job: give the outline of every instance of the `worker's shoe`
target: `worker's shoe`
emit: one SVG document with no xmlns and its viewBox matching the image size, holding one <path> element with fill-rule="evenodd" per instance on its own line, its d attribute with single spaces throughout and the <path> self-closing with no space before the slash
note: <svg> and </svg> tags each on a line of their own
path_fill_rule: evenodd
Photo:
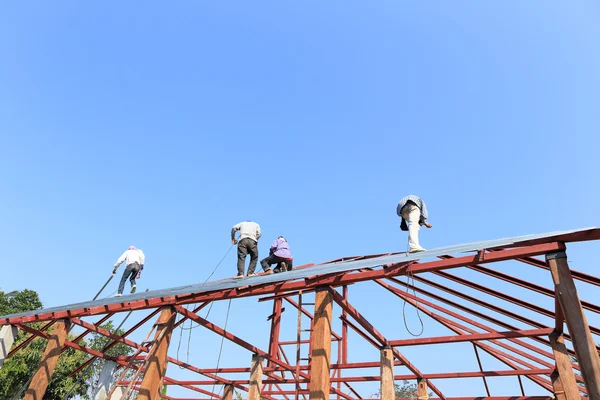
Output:
<svg viewBox="0 0 600 400">
<path fill-rule="evenodd" d="M 116 297 L 120 297 L 123 295 L 120 293 L 118 293 L 114 296 Z"/>
<path fill-rule="evenodd" d="M 422 252 L 426 251 L 426 249 L 421 247 L 417 247 L 419 248 L 414 248 L 409 250 L 409 253 L 413 253 Z"/>
<path fill-rule="evenodd" d="M 249 273 L 248 272 L 247 277 L 251 277 L 256 276 L 256 273 Z"/>
<path fill-rule="evenodd" d="M 136 285 L 133 285 L 131 288 L 131 289 L 130 293 L 133 294 L 136 292 Z"/>
<path fill-rule="evenodd" d="M 244 275 L 243 274 L 239 274 L 235 276 L 234 279 L 239 279 L 244 278 Z"/>
<path fill-rule="evenodd" d="M 269 269 L 265 270 L 264 273 L 265 275 L 272 274 L 273 274 L 273 270 Z"/>
</svg>

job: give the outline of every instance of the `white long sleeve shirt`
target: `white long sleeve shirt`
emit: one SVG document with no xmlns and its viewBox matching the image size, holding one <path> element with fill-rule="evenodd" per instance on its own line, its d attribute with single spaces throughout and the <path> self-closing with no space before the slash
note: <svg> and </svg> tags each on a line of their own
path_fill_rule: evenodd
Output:
<svg viewBox="0 0 600 400">
<path fill-rule="evenodd" d="M 240 231 L 240 241 L 245 238 L 249 238 L 257 242 L 260 237 L 261 237 L 262 233 L 260 227 L 257 223 L 253 222 L 245 221 L 247 222 L 241 222 L 232 227 L 231 236 L 234 240 L 236 231 Z"/>
<path fill-rule="evenodd" d="M 133 250 L 129 250 L 125 251 L 117 261 L 114 266 L 116 268 L 120 266 L 124 261 L 126 266 L 136 262 L 142 266 L 145 262 L 145 256 L 141 249 L 137 249 Z"/>
</svg>

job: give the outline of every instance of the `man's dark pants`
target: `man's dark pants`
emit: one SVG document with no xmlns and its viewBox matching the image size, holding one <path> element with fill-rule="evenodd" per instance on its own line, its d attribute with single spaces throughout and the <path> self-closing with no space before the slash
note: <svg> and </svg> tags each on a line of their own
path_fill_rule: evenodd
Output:
<svg viewBox="0 0 600 400">
<path fill-rule="evenodd" d="M 292 260 L 279 257 L 274 254 L 270 254 L 267 258 L 261 260 L 261 265 L 264 271 L 269 269 L 271 264 L 277 264 L 273 272 L 283 272 L 292 270 Z M 282 263 L 285 263 L 287 269 L 284 269 Z"/>
<path fill-rule="evenodd" d="M 246 257 L 249 253 L 251 257 L 248 270 L 248 274 L 254 273 L 258 260 L 258 251 L 257 242 L 249 238 L 245 238 L 240 240 L 238 244 L 238 261 L 237 263 L 238 275 L 244 275 L 244 267 Z"/>
<path fill-rule="evenodd" d="M 123 274 L 119 286 L 118 291 L 119 295 L 123 293 L 126 281 L 129 279 L 132 286 L 136 284 L 136 280 L 135 279 L 137 275 L 140 270 L 140 265 L 137 263 L 132 263 L 127 266 Z"/>
</svg>

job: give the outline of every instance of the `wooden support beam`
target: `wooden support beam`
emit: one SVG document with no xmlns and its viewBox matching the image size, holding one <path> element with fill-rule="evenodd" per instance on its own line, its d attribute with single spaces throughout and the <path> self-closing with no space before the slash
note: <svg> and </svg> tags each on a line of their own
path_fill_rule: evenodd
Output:
<svg viewBox="0 0 600 400">
<path fill-rule="evenodd" d="M 569 355 L 565 343 L 565 339 L 563 334 L 564 322 L 564 315 L 561 308 L 558 293 L 555 297 L 555 328 L 553 332 L 549 337 L 551 346 L 554 354 L 556 370 L 551 376 L 551 379 L 554 390 L 555 397 L 559 400 L 580 400 L 580 392 L 577 384 Z"/>
<path fill-rule="evenodd" d="M 427 379 L 423 378 L 418 378 L 417 381 L 417 390 L 418 400 L 424 400 L 429 399 L 429 394 L 428 390 Z"/>
<path fill-rule="evenodd" d="M 68 320 L 63 319 L 56 322 L 43 355 L 39 366 L 33 377 L 29 386 L 25 394 L 24 400 L 40 400 L 43 398 L 59 358 L 67 336 L 70 324 Z"/>
<path fill-rule="evenodd" d="M 252 362 L 249 386 L 248 400 L 261 400 L 261 392 L 263 372 L 263 358 L 258 354 L 253 354 L 252 358 Z"/>
<path fill-rule="evenodd" d="M 395 400 L 394 375 L 394 358 L 392 348 L 389 346 L 387 346 L 383 348 L 382 347 L 380 359 L 381 361 L 380 372 L 381 376 L 380 387 L 380 392 L 381 400 Z"/>
<path fill-rule="evenodd" d="M 546 254 L 546 260 L 551 272 L 559 302 L 571 336 L 578 363 L 580 367 L 590 400 L 600 400 L 600 359 L 584 313 L 581 305 L 573 279 L 567 261 L 566 253 L 562 251 L 560 252 Z M 563 380 L 563 387 L 566 392 L 570 389 L 566 386 Z"/>
<path fill-rule="evenodd" d="M 223 400 L 233 400 L 234 390 L 234 386 L 229 384 L 224 386 L 224 393 L 222 399 Z"/>
<path fill-rule="evenodd" d="M 162 388 L 167 366 L 167 353 L 170 342 L 174 322 L 175 312 L 172 307 L 165 307 L 161 312 L 156 324 L 157 325 L 154 343 L 147 357 L 147 368 L 140 386 L 137 399 L 140 400 L 156 400 L 160 398 L 159 390 Z"/>
<path fill-rule="evenodd" d="M 329 400 L 330 396 L 330 365 L 332 310 L 332 295 L 326 287 L 317 289 L 315 296 L 315 308 L 313 324 L 313 330 L 311 336 L 312 341 L 311 358 L 311 371 L 309 388 L 310 392 L 309 396 L 310 400 Z"/>
</svg>

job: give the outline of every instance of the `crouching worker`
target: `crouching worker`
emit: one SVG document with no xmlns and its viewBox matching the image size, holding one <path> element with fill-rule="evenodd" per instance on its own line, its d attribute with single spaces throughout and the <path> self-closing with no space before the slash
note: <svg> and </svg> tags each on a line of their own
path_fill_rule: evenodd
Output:
<svg viewBox="0 0 600 400">
<path fill-rule="evenodd" d="M 266 274 L 276 273 L 288 271 L 291 271 L 293 266 L 293 258 L 287 240 L 282 236 L 273 241 L 270 250 L 270 255 L 261 261 L 261 265 Z M 274 264 L 277 264 L 275 268 L 271 271 L 270 266 Z"/>
<path fill-rule="evenodd" d="M 129 279 L 131 286 L 131 292 L 132 294 L 136 292 L 136 280 L 144 266 L 145 256 L 141 249 L 137 249 L 133 246 L 130 246 L 128 250 L 124 252 L 114 265 L 113 274 L 115 274 L 119 266 L 125 261 L 126 268 L 123 274 L 119 285 L 118 292 L 115 297 L 120 297 L 123 293 L 126 281 Z"/>
</svg>

